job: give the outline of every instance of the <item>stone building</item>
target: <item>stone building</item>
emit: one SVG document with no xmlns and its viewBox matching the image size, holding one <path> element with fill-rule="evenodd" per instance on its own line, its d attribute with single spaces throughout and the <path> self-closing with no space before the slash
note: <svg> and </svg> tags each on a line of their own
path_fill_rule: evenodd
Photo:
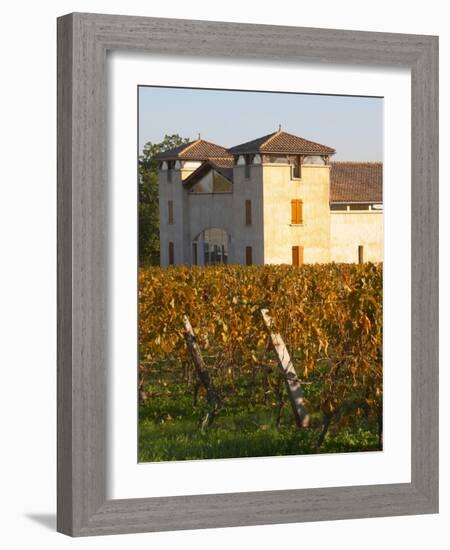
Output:
<svg viewBox="0 0 450 550">
<path fill-rule="evenodd" d="M 334 149 L 285 132 L 281 130 L 228 149 L 201 139 L 159 154 L 160 245 L 162 266 L 177 264 L 202 265 L 219 263 L 256 264 L 274 264 L 285 263 L 299 265 L 306 263 L 383 261 L 383 247 L 382 162 L 330 162 Z"/>
</svg>

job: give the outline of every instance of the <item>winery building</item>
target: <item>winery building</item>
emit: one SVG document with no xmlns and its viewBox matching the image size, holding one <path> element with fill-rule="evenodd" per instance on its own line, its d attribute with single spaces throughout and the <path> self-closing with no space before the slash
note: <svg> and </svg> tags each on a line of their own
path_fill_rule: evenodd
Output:
<svg viewBox="0 0 450 550">
<path fill-rule="evenodd" d="M 383 261 L 383 225 L 382 162 L 332 162 L 335 149 L 285 132 L 281 130 L 228 149 L 199 138 L 194 141 L 158 155 L 159 169 L 160 231 L 161 266 L 178 264 L 203 265 L 222 263 L 253 264 L 292 264 L 337 262 L 354 263 L 369 261 L 378 262 Z"/>
</svg>

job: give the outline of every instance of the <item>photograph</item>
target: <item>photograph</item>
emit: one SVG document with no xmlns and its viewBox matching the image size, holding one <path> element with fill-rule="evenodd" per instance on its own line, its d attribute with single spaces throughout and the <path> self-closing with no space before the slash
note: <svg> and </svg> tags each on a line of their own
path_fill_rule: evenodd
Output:
<svg viewBox="0 0 450 550">
<path fill-rule="evenodd" d="M 283 0 L 273 5 L 238 2 L 61 1 L 10 2 L 3 5 L 2 161 L 2 326 L 2 539 L 5 550 L 123 550 L 178 550 L 273 550 L 284 544 L 323 550 L 383 550 L 399 541 L 410 550 L 444 549 L 450 526 L 450 400 L 446 399 L 450 368 L 438 368 L 450 324 L 445 313 L 450 306 L 449 274 L 450 188 L 444 156 L 450 145 L 450 26 L 440 3 L 378 1 L 374 6 L 351 0 L 313 5 Z"/>
<path fill-rule="evenodd" d="M 383 98 L 302 93 L 168 87 L 138 86 L 138 341 L 138 462 L 152 462 L 383 451 Z"/>
</svg>

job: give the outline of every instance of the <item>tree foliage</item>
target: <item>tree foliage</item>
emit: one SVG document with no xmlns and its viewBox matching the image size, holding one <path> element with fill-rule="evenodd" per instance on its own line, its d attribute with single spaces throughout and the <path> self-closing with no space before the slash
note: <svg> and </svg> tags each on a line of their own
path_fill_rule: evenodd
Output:
<svg viewBox="0 0 450 550">
<path fill-rule="evenodd" d="M 177 134 L 165 136 L 162 142 L 158 143 L 147 142 L 144 147 L 142 155 L 139 158 L 139 231 L 139 256 L 140 264 L 159 264 L 159 252 L 160 248 L 159 239 L 159 206 L 158 183 L 158 164 L 154 157 L 160 153 L 189 142 L 189 139 L 183 138 Z"/>
</svg>

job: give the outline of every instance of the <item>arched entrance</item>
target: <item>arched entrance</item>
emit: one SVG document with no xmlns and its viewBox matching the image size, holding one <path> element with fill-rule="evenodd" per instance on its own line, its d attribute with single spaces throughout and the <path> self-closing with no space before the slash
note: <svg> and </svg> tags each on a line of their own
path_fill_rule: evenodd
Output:
<svg viewBox="0 0 450 550">
<path fill-rule="evenodd" d="M 192 243 L 193 249 L 193 265 L 207 265 L 228 264 L 230 238 L 228 234 L 225 230 L 218 228 L 208 228 L 201 232 Z"/>
</svg>

